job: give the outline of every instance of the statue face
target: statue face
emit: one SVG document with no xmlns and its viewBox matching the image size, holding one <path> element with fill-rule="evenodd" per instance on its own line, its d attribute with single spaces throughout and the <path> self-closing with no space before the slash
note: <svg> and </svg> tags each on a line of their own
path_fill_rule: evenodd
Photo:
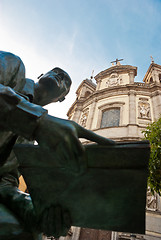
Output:
<svg viewBox="0 0 161 240">
<path fill-rule="evenodd" d="M 58 92 L 56 93 L 61 95 L 59 97 L 59 101 L 65 100 L 64 99 L 65 97 L 68 93 L 70 89 L 71 84 L 72 82 L 70 76 L 63 70 L 59 68 L 54 68 L 54 69 L 49 72 L 51 72 L 56 75 L 55 76 L 55 77 L 57 80 L 58 85 L 57 85 L 59 90 L 59 94 Z"/>
<path fill-rule="evenodd" d="M 40 93 L 38 94 L 39 96 L 36 102 L 37 102 L 37 104 L 45 105 L 51 103 L 51 102 L 62 101 L 64 100 L 70 89 L 71 83 L 71 79 L 67 73 L 63 70 L 59 68 L 54 68 L 41 77 L 37 86 L 37 88 L 36 92 L 38 92 L 40 89 L 41 95 Z"/>
</svg>

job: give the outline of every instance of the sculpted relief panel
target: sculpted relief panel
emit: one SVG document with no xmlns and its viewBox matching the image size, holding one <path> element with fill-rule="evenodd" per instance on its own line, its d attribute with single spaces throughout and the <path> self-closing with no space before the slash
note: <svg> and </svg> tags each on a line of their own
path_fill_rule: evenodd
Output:
<svg viewBox="0 0 161 240">
<path fill-rule="evenodd" d="M 107 87 L 110 87 L 120 85 L 120 84 L 122 80 L 118 74 L 116 73 L 112 73 L 106 83 Z"/>
<path fill-rule="evenodd" d="M 86 127 L 87 120 L 88 116 L 89 110 L 87 110 L 83 112 L 82 115 L 80 122 L 80 123 L 82 127 Z"/>
<path fill-rule="evenodd" d="M 151 118 L 150 107 L 150 103 L 149 105 L 148 99 L 141 99 L 140 97 L 139 101 L 140 100 L 138 103 L 138 117 L 141 118 L 149 118 L 147 119 Z"/>
</svg>

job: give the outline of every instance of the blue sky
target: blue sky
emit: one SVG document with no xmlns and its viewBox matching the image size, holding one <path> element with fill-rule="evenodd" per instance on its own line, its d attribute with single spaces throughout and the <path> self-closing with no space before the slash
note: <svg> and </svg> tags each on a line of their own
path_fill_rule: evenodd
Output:
<svg viewBox="0 0 161 240">
<path fill-rule="evenodd" d="M 150 57 L 152 55 L 156 63 L 161 64 L 161 0 L 97 0 L 13 0 L 0 0 L 0 25 L 1 33 L 0 42 L 1 50 L 8 51 L 20 56 L 26 67 L 26 76 L 37 81 L 37 77 L 42 73 L 44 73 L 56 66 L 60 67 L 67 71 L 71 77 L 73 82 L 71 90 L 63 103 L 52 104 L 48 107 L 49 113 L 55 116 L 66 118 L 66 113 L 76 97 L 75 92 L 82 80 L 89 77 L 94 69 L 94 75 L 111 66 L 110 62 L 118 58 L 124 58 L 123 64 L 133 65 L 138 67 L 138 75 L 135 80 L 141 82 L 151 62 Z"/>
</svg>

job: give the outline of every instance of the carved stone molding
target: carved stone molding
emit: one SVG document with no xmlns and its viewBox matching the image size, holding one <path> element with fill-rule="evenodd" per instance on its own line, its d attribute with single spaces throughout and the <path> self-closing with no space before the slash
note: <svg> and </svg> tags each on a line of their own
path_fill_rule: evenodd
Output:
<svg viewBox="0 0 161 240">
<path fill-rule="evenodd" d="M 87 120 L 89 112 L 89 109 L 86 109 L 82 114 L 81 118 L 80 123 L 82 127 L 86 127 Z"/>
<path fill-rule="evenodd" d="M 106 83 L 106 86 L 109 87 L 117 86 L 121 84 L 122 78 L 116 73 L 112 73 L 108 79 Z"/>
<path fill-rule="evenodd" d="M 136 96 L 137 94 L 136 90 L 132 89 L 130 89 L 128 93 L 128 96 L 132 95 Z"/>
</svg>

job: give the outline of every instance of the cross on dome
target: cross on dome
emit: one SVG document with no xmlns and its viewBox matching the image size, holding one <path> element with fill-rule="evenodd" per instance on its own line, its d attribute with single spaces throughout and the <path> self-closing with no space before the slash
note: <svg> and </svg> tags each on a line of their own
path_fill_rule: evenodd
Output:
<svg viewBox="0 0 161 240">
<path fill-rule="evenodd" d="M 125 59 L 117 59 L 116 57 L 116 60 L 111 62 L 112 63 L 116 63 L 117 66 L 119 62 Z"/>
</svg>

